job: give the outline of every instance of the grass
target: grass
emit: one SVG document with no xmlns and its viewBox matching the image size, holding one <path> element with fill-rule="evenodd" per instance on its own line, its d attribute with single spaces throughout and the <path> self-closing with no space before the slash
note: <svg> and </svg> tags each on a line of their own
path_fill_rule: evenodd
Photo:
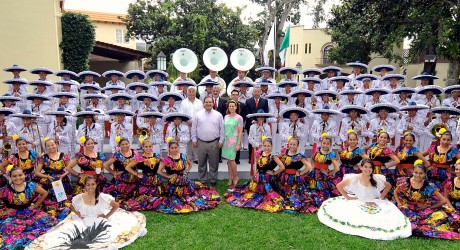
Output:
<svg viewBox="0 0 460 250">
<path fill-rule="evenodd" d="M 223 249 L 304 249 L 308 248 L 339 249 L 438 249 L 456 249 L 460 246 L 458 242 L 445 240 L 413 237 L 391 241 L 379 241 L 343 234 L 327 227 L 318 221 L 316 214 L 297 215 L 280 212 L 275 214 L 249 209 L 238 208 L 230 206 L 223 200 L 216 209 L 183 215 L 170 215 L 152 212 L 143 212 L 147 219 L 147 235 L 138 239 L 125 249 Z M 227 188 L 226 181 L 219 181 L 216 187 L 222 198 Z"/>
</svg>

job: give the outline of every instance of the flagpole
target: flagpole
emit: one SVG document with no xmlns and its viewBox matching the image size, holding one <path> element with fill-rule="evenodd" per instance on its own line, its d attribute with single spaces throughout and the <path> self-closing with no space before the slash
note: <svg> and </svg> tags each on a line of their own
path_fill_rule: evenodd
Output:
<svg viewBox="0 0 460 250">
<path fill-rule="evenodd" d="M 276 70 L 276 47 L 277 49 L 276 44 L 277 33 L 276 30 L 276 0 L 273 2 L 275 3 L 274 12 L 274 41 L 273 58 L 273 66 Z M 276 78 L 276 72 L 275 70 L 273 77 L 275 80 Z"/>
</svg>

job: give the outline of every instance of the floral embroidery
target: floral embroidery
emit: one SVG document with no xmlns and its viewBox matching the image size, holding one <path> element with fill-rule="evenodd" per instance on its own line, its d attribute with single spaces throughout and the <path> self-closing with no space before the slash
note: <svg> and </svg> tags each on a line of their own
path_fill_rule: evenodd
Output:
<svg viewBox="0 0 460 250">
<path fill-rule="evenodd" d="M 378 147 L 377 143 L 373 143 L 375 144 L 372 144 L 369 150 L 369 154 L 371 159 L 375 159 L 376 157 L 380 157 L 387 156 L 393 153 L 391 149 L 387 147 L 383 148 Z"/>
<path fill-rule="evenodd" d="M 397 157 L 401 160 L 405 160 L 406 158 L 411 156 L 420 151 L 419 150 L 419 149 L 415 147 L 411 147 L 409 150 L 405 151 L 404 150 L 404 146 L 400 146 L 397 151 Z"/>
<path fill-rule="evenodd" d="M 364 149 L 360 147 L 358 147 L 351 151 L 348 151 L 348 149 L 344 149 L 340 154 L 340 158 L 343 159 L 350 160 L 362 154 L 364 154 Z"/>
<path fill-rule="evenodd" d="M 162 162 L 165 166 L 174 171 L 181 171 L 185 169 L 186 155 L 184 154 L 180 154 L 180 160 L 176 162 L 176 161 L 169 156 L 165 157 Z"/>
</svg>

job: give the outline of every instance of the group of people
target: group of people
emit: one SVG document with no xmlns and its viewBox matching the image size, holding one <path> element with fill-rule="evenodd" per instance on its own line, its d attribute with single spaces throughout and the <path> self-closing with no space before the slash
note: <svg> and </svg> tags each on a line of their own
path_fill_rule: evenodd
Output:
<svg viewBox="0 0 460 250">
<path fill-rule="evenodd" d="M 13 73 L 13 78 L 3 82 L 11 85 L 8 93 L 0 97 L 3 106 L 0 110 L 1 155 L 0 204 L 3 247 L 12 249 L 29 245 L 30 249 L 81 243 L 78 239 L 62 238 L 71 230 L 102 230 L 111 227 L 102 243 L 89 239 L 87 244 L 110 244 L 125 246 L 146 233 L 144 216 L 136 211 L 152 210 L 164 213 L 186 213 L 215 208 L 222 199 L 212 186 L 216 184 L 219 162 L 222 158 L 228 160 L 229 188 L 224 198 L 232 206 L 258 209 L 270 212 L 317 213 L 323 223 L 342 232 L 378 239 L 391 239 L 416 235 L 452 239 L 459 239 L 459 212 L 460 164 L 455 164 L 460 157 L 456 146 L 459 85 L 443 88 L 427 84 L 437 77 L 425 74 L 416 77 L 423 85 L 414 90 L 401 85 L 406 76 L 386 73 L 395 69 L 390 65 L 378 65 L 372 70 L 382 75 L 360 74 L 368 66 L 358 62 L 348 64 L 354 68 L 354 73 L 347 77 L 340 76 L 341 68 L 330 66 L 323 69 L 307 69 L 302 72 L 288 66 L 279 70 L 285 77 L 278 84 L 271 76 L 275 69 L 267 66 L 256 69 L 263 75 L 254 82 L 242 70 L 229 84 L 229 99 L 223 98 L 222 80 L 214 70 L 198 84 L 183 73 L 173 84 L 166 81 L 168 74 L 155 69 L 146 73 L 136 70 L 126 72 L 108 71 L 102 75 L 111 79 L 103 89 L 95 80 L 100 74 L 90 71 L 76 73 L 65 70 L 54 72 L 45 68 L 32 69 L 30 73 L 39 75 L 39 80 L 27 81 L 18 75 L 26 68 L 15 65 L 4 70 Z M 249 147 L 252 179 L 240 186 L 238 175 L 239 153 L 245 146 Z M 199 180 L 194 182 L 187 177 L 194 161 L 198 164 Z M 112 155 L 108 158 L 103 149 L 104 137 L 108 137 Z M 63 79 L 52 83 L 46 76 L 53 73 Z M 451 95 L 443 101 L 443 107 L 436 96 L 443 93 Z M 135 134 L 139 138 L 140 150 L 132 146 Z M 310 144 L 314 147 L 309 161 L 305 150 Z M 86 78 L 82 84 L 70 79 L 77 76 Z M 58 186 L 64 187 L 66 197 L 61 199 Z M 295 74 L 305 74 L 301 83 L 295 80 Z M 120 81 L 120 76 L 133 80 L 128 85 Z M 27 84 L 35 88 L 33 94 L 27 94 Z M 328 75 L 322 80 L 315 76 L 323 73 Z M 141 82 L 149 77 L 153 80 L 148 84 Z M 342 208 L 346 205 L 350 213 L 343 213 Z M 77 118 L 82 118 L 82 124 L 77 127 Z M 130 223 L 122 222 L 125 216 Z"/>
</svg>

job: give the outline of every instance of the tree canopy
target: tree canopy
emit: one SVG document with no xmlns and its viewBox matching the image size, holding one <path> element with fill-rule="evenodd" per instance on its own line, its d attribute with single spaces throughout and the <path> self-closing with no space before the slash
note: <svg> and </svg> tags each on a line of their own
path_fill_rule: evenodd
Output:
<svg viewBox="0 0 460 250">
<path fill-rule="evenodd" d="M 460 1 L 444 0 L 402 0 L 397 2 L 386 0 L 372 0 L 368 1 L 354 0 L 343 0 L 341 5 L 334 6 L 331 12 L 333 17 L 327 22 L 328 26 L 327 32 L 337 45 L 330 54 L 331 58 L 339 63 L 358 60 L 367 63 L 371 60 L 372 53 L 377 53 L 388 59 L 401 62 L 402 55 L 394 53 L 394 46 L 402 46 L 404 38 L 411 40 L 410 56 L 413 58 L 418 57 L 420 53 L 433 54 L 447 59 L 451 62 L 448 74 L 448 86 L 458 81 L 460 58 Z"/>
<path fill-rule="evenodd" d="M 138 0 L 134 3 L 130 4 L 128 11 L 128 17 L 125 19 L 129 35 L 143 40 L 152 45 L 151 49 L 153 60 L 160 51 L 164 52 L 170 61 L 171 57 L 175 50 L 185 47 L 190 49 L 196 53 L 199 59 L 199 65 L 202 65 L 202 55 L 205 50 L 210 47 L 219 47 L 225 51 L 229 56 L 234 49 L 241 48 L 253 49 L 258 39 L 257 34 L 257 30 L 251 25 L 243 23 L 240 17 L 241 9 L 233 10 L 223 4 L 218 4 L 213 0 L 164 0 L 160 1 L 148 0 Z M 232 70 L 228 71 L 224 70 L 218 74 L 228 82 L 237 74 Z M 197 75 L 208 75 L 207 70 L 202 66 Z M 230 62 L 227 68 L 231 67 Z"/>
</svg>

